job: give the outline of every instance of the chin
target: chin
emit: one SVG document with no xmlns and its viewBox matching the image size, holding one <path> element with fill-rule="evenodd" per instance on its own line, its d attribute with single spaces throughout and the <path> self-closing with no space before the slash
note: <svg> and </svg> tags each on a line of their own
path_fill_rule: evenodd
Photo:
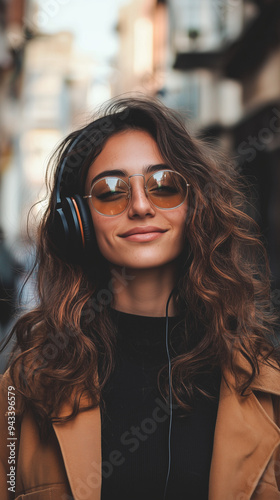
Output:
<svg viewBox="0 0 280 500">
<path fill-rule="evenodd" d="M 172 257 L 168 259 L 161 259 L 153 257 L 153 258 L 126 259 L 120 260 L 110 259 L 110 263 L 119 267 L 124 267 L 127 269 L 143 270 L 146 269 L 155 269 L 155 268 L 167 266 L 173 262 L 177 257 L 177 256 Z"/>
</svg>

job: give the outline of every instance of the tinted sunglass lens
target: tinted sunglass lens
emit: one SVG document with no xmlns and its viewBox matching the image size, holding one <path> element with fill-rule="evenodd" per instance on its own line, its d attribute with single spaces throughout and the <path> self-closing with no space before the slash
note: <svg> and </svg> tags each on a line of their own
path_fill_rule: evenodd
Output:
<svg viewBox="0 0 280 500">
<path fill-rule="evenodd" d="M 160 208 L 174 208 L 182 204 L 186 197 L 187 191 L 187 184 L 184 178 L 179 174 L 175 172 L 167 171 L 161 171 L 156 173 L 150 178 L 148 182 L 147 187 L 148 194 L 150 198 L 154 205 Z"/>
<path fill-rule="evenodd" d="M 95 183 L 92 189 L 92 198 L 91 198 L 94 208 L 100 213 L 106 215 L 116 215 L 122 213 L 125 209 L 127 205 L 128 197 L 128 188 L 126 184 L 122 179 L 113 177 L 108 177 L 100 180 Z"/>
</svg>

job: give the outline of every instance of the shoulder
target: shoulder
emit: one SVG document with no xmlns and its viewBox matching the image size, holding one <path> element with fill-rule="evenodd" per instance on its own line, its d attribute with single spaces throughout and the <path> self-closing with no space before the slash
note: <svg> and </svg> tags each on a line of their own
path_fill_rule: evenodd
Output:
<svg viewBox="0 0 280 500">
<path fill-rule="evenodd" d="M 276 360 L 271 357 L 265 357 L 260 355 L 258 359 L 258 368 L 254 377 L 250 382 L 248 386 L 248 391 L 257 391 L 271 394 L 276 396 L 280 396 L 280 367 Z M 239 352 L 235 352 L 233 359 L 233 368 L 225 367 L 223 369 L 223 375 L 227 384 L 234 389 L 241 385 L 245 380 L 249 380 L 252 374 L 252 368 L 250 362 Z"/>
</svg>

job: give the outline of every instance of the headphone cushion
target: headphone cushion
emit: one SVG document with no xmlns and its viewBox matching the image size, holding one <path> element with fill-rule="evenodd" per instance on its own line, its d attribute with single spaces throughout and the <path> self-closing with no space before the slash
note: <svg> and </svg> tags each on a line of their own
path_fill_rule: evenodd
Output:
<svg viewBox="0 0 280 500">
<path fill-rule="evenodd" d="M 81 242 L 81 238 L 79 235 L 79 226 L 75 207 L 71 199 L 67 197 L 62 200 L 60 204 L 56 208 L 54 214 L 54 218 L 49 229 L 49 233 L 54 244 L 55 251 L 62 259 L 64 258 L 71 259 L 73 254 L 77 254 L 78 248 L 82 249 Z"/>
<path fill-rule="evenodd" d="M 95 235 L 94 230 L 91 213 L 89 208 L 87 204 L 80 195 L 74 195 L 73 199 L 77 207 L 79 212 L 78 219 L 80 215 L 80 220 L 82 225 L 82 229 L 84 238 L 84 246 L 85 250 L 89 249 L 92 245 L 95 239 Z"/>
<path fill-rule="evenodd" d="M 80 262 L 87 258 L 91 254 L 94 247 L 95 239 L 95 234 L 91 214 L 89 208 L 80 195 L 75 195 L 72 197 L 65 197 L 57 207 L 54 214 L 54 219 L 49 230 L 51 238 L 54 244 L 54 249 L 60 258 L 75 262 Z"/>
</svg>

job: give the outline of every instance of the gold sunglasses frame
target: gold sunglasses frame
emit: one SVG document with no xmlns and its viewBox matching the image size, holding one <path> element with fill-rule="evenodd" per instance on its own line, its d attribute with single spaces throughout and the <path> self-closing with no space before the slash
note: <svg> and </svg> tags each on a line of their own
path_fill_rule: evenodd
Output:
<svg viewBox="0 0 280 500">
<path fill-rule="evenodd" d="M 120 179 L 128 187 L 128 191 L 127 204 L 124 210 L 117 214 L 109 215 L 111 214 L 104 214 L 96 209 L 92 202 L 91 204 L 94 210 L 101 215 L 108 217 L 114 217 L 123 214 L 129 206 L 129 201 L 131 198 L 131 191 L 130 178 L 136 176 L 142 176 L 144 180 L 144 187 L 146 195 L 150 203 L 158 209 L 163 210 L 172 210 L 179 207 L 183 204 L 187 197 L 189 185 L 183 175 L 173 170 L 169 169 L 163 169 L 165 170 L 160 170 L 150 175 L 146 182 L 144 174 L 133 174 L 128 177 L 129 184 L 121 178 L 116 176 L 105 176 L 97 180 L 91 187 L 91 192 L 96 184 L 107 178 L 113 178 Z M 151 200 L 147 191 L 147 185 L 150 179 L 156 174 L 161 172 L 172 172 L 172 173 L 180 176 L 184 181 L 186 185 L 186 193 L 184 199 L 180 204 L 173 207 L 166 208 L 162 207 L 159 207 Z M 83 195 L 83 199 L 90 199 L 94 196 L 91 194 L 87 195 Z"/>
</svg>

